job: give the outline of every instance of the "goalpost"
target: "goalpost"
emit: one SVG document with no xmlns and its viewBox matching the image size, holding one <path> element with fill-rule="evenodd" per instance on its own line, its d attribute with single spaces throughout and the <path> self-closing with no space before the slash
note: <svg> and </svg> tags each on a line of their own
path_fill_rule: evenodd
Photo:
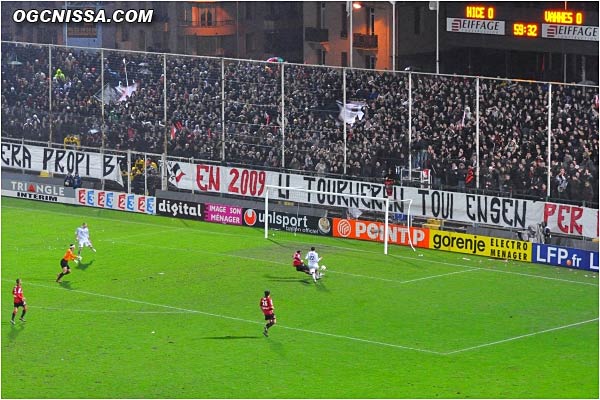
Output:
<svg viewBox="0 0 600 400">
<path fill-rule="evenodd" d="M 326 217 L 330 211 L 340 213 L 346 212 L 350 213 L 350 209 L 358 210 L 358 216 L 364 213 L 378 217 L 383 216 L 383 234 L 384 254 L 388 255 L 388 244 L 390 240 L 390 215 L 400 215 L 406 217 L 406 226 L 399 229 L 400 231 L 404 230 L 409 244 L 413 251 L 417 251 L 413 246 L 411 227 L 411 211 L 412 199 L 397 200 L 386 197 L 378 197 L 311 190 L 302 188 L 266 185 L 264 193 L 265 201 L 264 236 L 266 240 L 269 236 L 269 216 L 270 202 L 279 201 L 279 207 L 295 207 L 288 213 L 298 215 L 300 207 L 315 208 L 324 212 Z M 351 218 L 358 219 L 356 216 Z"/>
</svg>

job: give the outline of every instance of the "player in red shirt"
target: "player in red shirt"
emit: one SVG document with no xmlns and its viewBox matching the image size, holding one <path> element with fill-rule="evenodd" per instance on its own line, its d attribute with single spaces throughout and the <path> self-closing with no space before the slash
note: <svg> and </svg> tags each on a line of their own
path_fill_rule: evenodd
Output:
<svg viewBox="0 0 600 400">
<path fill-rule="evenodd" d="M 268 329 L 272 326 L 276 324 L 276 317 L 274 313 L 274 309 L 273 302 L 270 296 L 270 291 L 266 290 L 264 293 L 264 297 L 261 298 L 260 302 L 260 306 L 263 313 L 266 321 L 268 321 L 264 328 L 263 333 L 264 336 L 268 337 Z"/>
<path fill-rule="evenodd" d="M 298 250 L 294 253 L 293 258 L 293 265 L 296 269 L 296 271 L 305 273 L 311 275 L 308 268 L 304 263 L 301 256 L 301 252 L 302 251 Z"/>
<path fill-rule="evenodd" d="M 16 281 L 16 285 L 13 289 L 12 293 L 13 297 L 14 308 L 12 313 L 11 324 L 15 324 L 14 320 L 19 307 L 23 308 L 21 316 L 19 321 L 25 322 L 24 317 L 27 311 L 26 299 L 23 296 L 23 290 L 21 284 L 21 279 L 17 277 Z"/>
<path fill-rule="evenodd" d="M 71 261 L 77 261 L 81 258 L 80 257 L 74 255 L 75 244 L 70 244 L 70 246 L 63 257 L 60 262 L 60 265 L 62 269 L 62 272 L 58 274 L 56 281 L 56 282 L 60 283 L 63 276 L 68 274 L 71 272 L 70 269 L 68 262 Z"/>
</svg>

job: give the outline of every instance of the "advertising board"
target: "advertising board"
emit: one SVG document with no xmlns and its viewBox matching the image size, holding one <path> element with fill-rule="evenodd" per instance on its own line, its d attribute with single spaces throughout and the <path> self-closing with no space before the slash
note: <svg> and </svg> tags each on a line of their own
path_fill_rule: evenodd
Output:
<svg viewBox="0 0 600 400">
<path fill-rule="evenodd" d="M 203 220 L 204 210 L 204 204 L 200 203 L 162 198 L 158 197 L 156 201 L 156 213 L 157 215 L 174 217 L 179 218 L 196 220 L 200 221 Z"/>
<path fill-rule="evenodd" d="M 233 206 L 209 203 L 204 203 L 204 221 L 209 222 L 220 223 L 230 225 L 242 225 L 243 211 L 243 207 L 237 207 Z"/>
<path fill-rule="evenodd" d="M 156 197 L 133 194 L 92 189 L 81 189 L 76 189 L 75 204 L 80 205 L 116 210 L 150 214 L 156 214 Z"/>
<path fill-rule="evenodd" d="M 531 262 L 532 243 L 525 241 L 497 238 L 493 237 L 434 230 L 430 230 L 429 240 L 429 248 L 437 250 L 441 250 L 497 258 Z"/>
<path fill-rule="evenodd" d="M 331 219 L 326 217 L 319 217 L 293 214 L 271 211 L 268 215 L 268 219 L 269 229 L 282 230 L 293 232 L 325 236 L 331 236 Z M 264 228 L 265 216 L 264 210 L 250 209 L 244 209 L 243 221 L 243 225 L 253 227 Z"/>
<path fill-rule="evenodd" d="M 599 268 L 599 252 L 557 246 L 544 244 L 533 244 L 532 262 L 572 268 L 586 270 L 594 271 L 598 272 Z"/>
<path fill-rule="evenodd" d="M 383 222 L 348 219 L 333 218 L 333 224 L 332 233 L 334 237 L 383 242 L 384 240 L 384 226 Z M 389 243 L 406 246 L 410 246 L 411 240 L 414 247 L 425 248 L 429 248 L 429 240 L 430 230 L 425 228 L 420 228 L 408 227 L 403 225 L 389 224 Z"/>
<path fill-rule="evenodd" d="M 75 193 L 73 188 L 58 185 L 35 182 L 30 182 L 25 180 L 7 179 L 2 179 L 2 195 L 12 197 L 48 202 L 69 204 L 73 204 L 75 199 Z"/>
</svg>

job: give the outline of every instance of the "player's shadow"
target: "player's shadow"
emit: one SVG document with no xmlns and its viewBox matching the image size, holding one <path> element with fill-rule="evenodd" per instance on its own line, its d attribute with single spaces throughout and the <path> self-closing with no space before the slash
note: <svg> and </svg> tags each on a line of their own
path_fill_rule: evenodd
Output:
<svg viewBox="0 0 600 400">
<path fill-rule="evenodd" d="M 264 275 L 269 281 L 280 282 L 291 282 L 289 283 L 299 282 L 305 284 L 310 284 L 311 282 L 311 278 L 285 277 L 274 276 L 266 274 Z"/>
<path fill-rule="evenodd" d="M 70 281 L 62 281 L 58 284 L 62 287 L 68 290 L 73 290 L 72 286 L 71 285 Z"/>
<path fill-rule="evenodd" d="M 225 336 L 222 336 L 204 337 L 201 339 L 221 340 L 226 340 L 245 339 L 259 339 L 263 336 L 262 335 L 258 336 L 238 336 L 229 335 Z"/>
<path fill-rule="evenodd" d="M 85 263 L 79 262 L 79 263 L 76 268 L 80 270 L 84 271 L 93 264 L 94 260 L 91 261 L 87 263 Z"/>
<path fill-rule="evenodd" d="M 325 292 L 329 292 L 329 289 L 323 284 L 322 280 L 319 280 L 317 284 L 315 285 L 317 289 L 317 290 Z"/>
<path fill-rule="evenodd" d="M 9 338 L 11 341 L 16 339 L 21 332 L 25 329 L 25 325 L 23 323 L 17 322 L 15 326 L 11 324 L 9 334 Z"/>
<path fill-rule="evenodd" d="M 269 341 L 269 345 L 274 352 L 277 353 L 280 359 L 286 359 L 286 355 L 285 348 L 282 344 L 282 343 L 272 338 L 269 338 L 268 343 Z"/>
</svg>

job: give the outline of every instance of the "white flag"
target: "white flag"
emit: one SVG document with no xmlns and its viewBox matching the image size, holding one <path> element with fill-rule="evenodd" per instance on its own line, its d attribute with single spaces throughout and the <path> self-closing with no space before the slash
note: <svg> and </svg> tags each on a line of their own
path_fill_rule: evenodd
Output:
<svg viewBox="0 0 600 400">
<path fill-rule="evenodd" d="M 336 101 L 340 111 L 338 118 L 342 121 L 348 124 L 353 125 L 356 121 L 357 117 L 360 121 L 364 117 L 364 113 L 362 110 L 367 104 L 363 102 L 348 102 L 344 107 L 342 102 Z"/>
<path fill-rule="evenodd" d="M 121 95 L 119 99 L 118 100 L 119 102 L 126 101 L 128 97 L 129 97 L 138 89 L 138 85 L 139 84 L 135 83 L 133 84 L 125 87 L 119 86 L 115 88 L 120 94 Z"/>
</svg>

